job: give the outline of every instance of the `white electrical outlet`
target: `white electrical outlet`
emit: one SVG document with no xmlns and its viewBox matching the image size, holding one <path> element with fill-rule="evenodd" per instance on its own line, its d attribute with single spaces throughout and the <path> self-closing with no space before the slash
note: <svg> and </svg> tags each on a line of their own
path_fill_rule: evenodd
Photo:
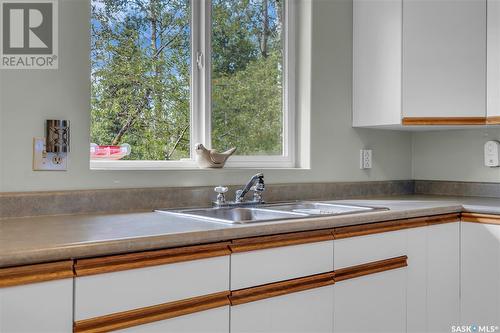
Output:
<svg viewBox="0 0 500 333">
<path fill-rule="evenodd" d="M 33 171 L 67 171 L 67 153 L 47 153 L 45 147 L 45 138 L 41 137 L 34 137 L 33 140 Z"/>
<path fill-rule="evenodd" d="M 360 151 L 360 169 L 371 169 L 372 167 L 372 150 L 370 149 L 363 149 L 361 150 Z"/>
</svg>

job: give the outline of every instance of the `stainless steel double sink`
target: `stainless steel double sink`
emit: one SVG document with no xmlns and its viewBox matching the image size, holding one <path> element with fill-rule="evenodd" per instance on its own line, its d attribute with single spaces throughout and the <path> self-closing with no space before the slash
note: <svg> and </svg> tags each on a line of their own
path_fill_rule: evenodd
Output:
<svg viewBox="0 0 500 333">
<path fill-rule="evenodd" d="M 319 202 L 301 201 L 297 202 L 270 204 L 263 204 L 253 207 L 244 207 L 238 206 L 215 208 L 204 208 L 173 210 L 160 209 L 155 211 L 162 213 L 178 216 L 189 217 L 212 222 L 232 224 L 242 224 L 260 222 L 266 222 L 279 220 L 300 219 L 324 216 L 331 216 L 353 214 L 371 212 L 383 210 L 388 210 L 387 208 L 362 206 Z"/>
</svg>

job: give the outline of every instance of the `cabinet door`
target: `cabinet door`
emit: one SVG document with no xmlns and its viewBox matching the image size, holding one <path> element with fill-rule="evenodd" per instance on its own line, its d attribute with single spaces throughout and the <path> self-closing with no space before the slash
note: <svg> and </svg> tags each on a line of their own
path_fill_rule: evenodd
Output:
<svg viewBox="0 0 500 333">
<path fill-rule="evenodd" d="M 403 117 L 486 117 L 486 0 L 462 0 L 458 1 L 442 0 L 425 1 L 419 0 L 403 0 Z"/>
<path fill-rule="evenodd" d="M 255 333 L 260 332 L 271 333 L 275 332 L 286 333 L 329 333 L 333 332 L 333 311 L 334 285 L 274 297 L 237 305 L 231 307 L 231 333 Z"/>
<path fill-rule="evenodd" d="M 401 120 L 401 69 L 402 35 L 402 0 L 353 0 L 353 127 L 389 125 L 399 125 Z"/>
<path fill-rule="evenodd" d="M 73 300 L 73 279 L 58 280 L 4 288 L 0 288 L 0 333 L 31 333 L 35 332 L 46 333 L 68 333 L 72 332 Z"/>
<path fill-rule="evenodd" d="M 488 0 L 487 5 L 488 18 L 487 21 L 487 117 L 495 117 L 495 122 L 499 120 L 500 114 L 500 36 L 500 2 L 497 0 Z"/>
<path fill-rule="evenodd" d="M 447 224 L 428 226 L 427 229 L 428 236 L 427 245 L 428 251 L 427 268 L 427 312 L 428 332 L 450 332 L 452 325 L 457 325 L 460 321 L 460 255 L 460 223 L 449 223 Z"/>
<path fill-rule="evenodd" d="M 406 268 L 400 268 L 392 270 L 341 281 L 334 285 L 335 290 L 334 299 L 334 333 L 353 332 L 404 332 L 406 328 Z"/>
<path fill-rule="evenodd" d="M 463 325 L 489 325 L 500 326 L 500 225 L 473 223 L 462 222 L 462 251 L 461 274 L 462 279 L 461 288 L 461 320 Z"/>
<path fill-rule="evenodd" d="M 449 332 L 452 325 L 458 325 L 459 319 L 459 264 L 460 238 L 459 234 L 460 222 L 441 224 L 408 230 L 408 271 L 407 294 L 407 332 Z"/>
</svg>

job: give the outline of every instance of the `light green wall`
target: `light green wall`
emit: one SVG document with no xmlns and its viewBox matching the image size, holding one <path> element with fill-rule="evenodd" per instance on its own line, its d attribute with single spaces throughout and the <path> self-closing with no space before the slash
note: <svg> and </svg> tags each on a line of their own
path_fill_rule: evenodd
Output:
<svg viewBox="0 0 500 333">
<path fill-rule="evenodd" d="M 60 0 L 60 69 L 56 71 L 41 70 L 3 71 L 0 80 L 3 95 L 0 101 L 0 110 L 4 123 L 0 136 L 0 148 L 3 152 L 0 166 L 2 191 L 26 191 L 126 187 L 181 186 L 225 184 L 240 184 L 257 170 L 181 171 L 89 171 L 89 41 L 89 5 L 87 0 Z M 299 46 L 301 56 L 298 80 L 299 90 L 297 94 L 298 104 L 305 123 L 310 119 L 311 131 L 300 133 L 305 138 L 310 135 L 311 144 L 310 153 L 303 149 L 302 154 L 310 157 L 310 170 L 265 170 L 266 180 L 271 183 L 385 180 L 411 178 L 411 134 L 390 131 L 356 130 L 351 128 L 352 44 L 352 2 L 348 0 L 304 0 L 303 8 L 299 8 L 304 23 L 308 21 L 307 12 L 312 13 L 312 32 L 305 26 L 300 27 L 302 40 Z M 64 118 L 72 121 L 72 147 L 68 172 L 32 172 L 32 136 L 43 136 L 44 120 L 48 118 Z M 374 168 L 368 172 L 358 169 L 359 149 L 364 147 L 374 148 Z M 312 4 L 312 11 L 307 10 Z"/>
<path fill-rule="evenodd" d="M 413 178 L 427 180 L 471 181 L 480 182 L 500 182 L 500 168 L 490 168 L 484 166 L 484 160 L 483 149 L 485 142 L 492 140 L 500 140 L 500 129 L 491 128 L 491 129 L 457 130 L 424 132 L 413 134 Z"/>
</svg>

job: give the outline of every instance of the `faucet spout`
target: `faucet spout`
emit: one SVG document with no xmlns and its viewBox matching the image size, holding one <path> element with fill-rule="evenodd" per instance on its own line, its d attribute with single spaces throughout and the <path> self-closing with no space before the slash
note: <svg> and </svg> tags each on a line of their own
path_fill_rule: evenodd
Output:
<svg viewBox="0 0 500 333">
<path fill-rule="evenodd" d="M 264 177 L 263 173 L 259 173 L 255 175 L 248 181 L 248 182 L 243 189 L 237 191 L 236 194 L 235 202 L 239 203 L 242 202 L 245 196 L 252 188 L 255 184 L 257 190 L 261 192 L 264 190 Z"/>
</svg>

